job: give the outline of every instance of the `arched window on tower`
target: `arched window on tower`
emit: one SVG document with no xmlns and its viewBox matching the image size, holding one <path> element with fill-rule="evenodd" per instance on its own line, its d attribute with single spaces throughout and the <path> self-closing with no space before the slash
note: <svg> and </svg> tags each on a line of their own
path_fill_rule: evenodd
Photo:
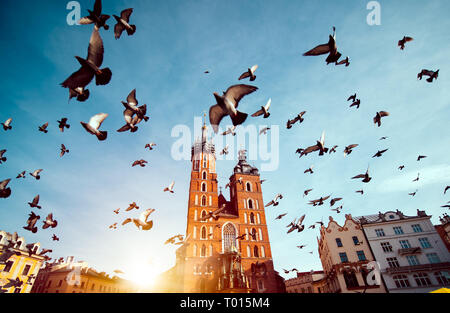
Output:
<svg viewBox="0 0 450 313">
<path fill-rule="evenodd" d="M 228 252 L 232 251 L 236 249 L 236 230 L 234 226 L 230 223 L 227 223 L 223 228 L 223 248 L 224 252 Z"/>
<path fill-rule="evenodd" d="M 246 191 L 252 192 L 250 191 L 252 191 L 251 184 L 252 183 L 248 182 L 246 184 Z"/>
<path fill-rule="evenodd" d="M 203 226 L 201 229 L 201 239 L 203 239 L 203 240 L 207 239 L 207 231 L 206 226 Z"/>
<path fill-rule="evenodd" d="M 250 215 L 250 224 L 255 224 L 255 219 L 253 211 Z"/>
<path fill-rule="evenodd" d="M 201 186 L 201 190 L 202 192 L 206 192 L 207 190 L 207 186 L 205 182 L 203 182 Z"/>
<path fill-rule="evenodd" d="M 207 175 L 206 171 L 203 171 L 202 175 L 202 179 L 205 180 L 207 179 Z"/>
<path fill-rule="evenodd" d="M 257 246 L 254 246 L 254 257 L 259 257 L 259 251 Z"/>
<path fill-rule="evenodd" d="M 207 214 L 205 210 L 204 209 L 201 213 L 201 218 L 203 222 L 206 222 L 206 220 L 203 220 L 204 216 L 205 218 Z"/>
<path fill-rule="evenodd" d="M 206 257 L 206 245 L 203 244 L 201 250 L 201 255 L 199 256 L 203 257 Z"/>
<path fill-rule="evenodd" d="M 253 209 L 253 201 L 254 200 L 250 199 L 248 201 L 248 207 L 249 209 Z"/>
<path fill-rule="evenodd" d="M 205 195 L 202 196 L 201 204 L 202 206 L 206 206 L 206 202 L 207 200 Z"/>
</svg>

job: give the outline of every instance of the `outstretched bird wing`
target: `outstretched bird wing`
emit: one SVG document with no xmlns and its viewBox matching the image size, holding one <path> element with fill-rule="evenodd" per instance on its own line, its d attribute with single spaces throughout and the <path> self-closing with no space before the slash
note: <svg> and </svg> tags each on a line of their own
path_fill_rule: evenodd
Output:
<svg viewBox="0 0 450 313">
<path fill-rule="evenodd" d="M 127 102 L 132 105 L 137 106 L 139 102 L 138 101 L 136 98 L 136 89 L 135 89 L 131 91 L 127 98 Z"/>
<path fill-rule="evenodd" d="M 79 70 L 75 72 L 61 84 L 62 87 L 67 88 L 74 89 L 87 86 L 92 80 L 95 74 L 87 67 L 82 66 Z"/>
<path fill-rule="evenodd" d="M 108 117 L 108 114 L 104 113 L 100 113 L 94 116 L 90 119 L 88 124 L 95 129 L 99 129 L 104 120 Z"/>
<path fill-rule="evenodd" d="M 101 38 L 98 30 L 94 28 L 93 32 L 91 36 L 88 49 L 88 53 L 87 60 L 92 63 L 99 67 L 102 65 L 103 61 L 104 49 L 103 42 Z"/>
<path fill-rule="evenodd" d="M 259 110 L 250 116 L 255 117 L 256 117 L 260 116 L 264 114 L 264 111 L 261 109 Z"/>
<path fill-rule="evenodd" d="M 233 100 L 232 103 L 234 104 L 235 108 L 237 108 L 240 101 L 243 97 L 258 90 L 258 87 L 252 86 L 251 85 L 239 84 L 240 85 L 236 85 L 229 87 L 225 93 L 225 98 L 228 98 L 229 100 Z"/>
<path fill-rule="evenodd" d="M 215 133 L 219 132 L 218 131 L 218 128 L 221 121 L 228 113 L 220 106 L 218 105 L 213 105 L 215 106 L 211 106 L 209 113 L 210 124 L 211 124 Z"/>
<path fill-rule="evenodd" d="M 96 0 L 94 6 L 94 11 L 93 11 L 96 16 L 100 17 L 102 10 L 102 4 L 101 0 Z"/>
<path fill-rule="evenodd" d="M 365 175 L 363 174 L 359 174 L 361 175 L 358 175 L 354 177 L 351 178 L 353 179 L 365 178 Z"/>
<path fill-rule="evenodd" d="M 132 13 L 133 13 L 133 9 L 131 8 L 127 9 L 126 9 L 121 12 L 121 19 L 125 20 L 128 24 L 129 20 L 129 19 Z"/>
<path fill-rule="evenodd" d="M 7 186 L 11 179 L 7 179 L 3 181 L 0 183 L 0 190 L 4 189 Z"/>
<path fill-rule="evenodd" d="M 326 54 L 330 52 L 329 44 L 328 43 L 326 44 L 319 45 L 314 48 L 303 54 L 303 56 L 314 56 Z"/>
</svg>

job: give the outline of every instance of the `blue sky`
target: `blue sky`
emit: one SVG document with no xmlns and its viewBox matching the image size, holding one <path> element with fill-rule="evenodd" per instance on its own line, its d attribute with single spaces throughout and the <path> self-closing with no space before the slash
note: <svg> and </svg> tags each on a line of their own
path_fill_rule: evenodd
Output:
<svg viewBox="0 0 450 313">
<path fill-rule="evenodd" d="M 126 8 L 135 8 L 130 21 L 137 26 L 136 35 L 115 41 L 112 30 L 115 20 L 109 19 L 110 31 L 100 30 L 105 46 L 104 66 L 112 68 L 113 78 L 108 86 L 90 85 L 91 97 L 86 103 L 67 102 L 69 92 L 58 85 L 80 66 L 73 56 L 86 56 L 92 26 L 69 26 L 66 22 L 66 1 L 3 1 L 0 16 L 4 31 L 0 37 L 3 78 L 0 88 L 0 122 L 13 117 L 13 131 L 0 132 L 0 149 L 7 149 L 8 161 L 0 166 L 0 180 L 11 178 L 12 197 L 0 200 L 0 230 L 17 231 L 29 242 L 39 241 L 43 246 L 54 250 L 53 257 L 73 255 L 104 271 L 151 263 L 160 270 L 167 269 L 175 263 L 175 248 L 163 245 L 166 238 L 185 231 L 190 171 L 190 161 L 173 161 L 170 151 L 176 139 L 171 137 L 172 127 L 181 124 L 193 128 L 194 118 L 214 104 L 213 92 L 220 92 L 236 82 L 242 72 L 254 64 L 259 64 L 255 84 L 260 90 L 241 101 L 240 110 L 251 114 L 272 97 L 271 117 L 267 120 L 249 118 L 246 123 L 261 126 L 280 125 L 280 165 L 278 171 L 261 173 L 265 203 L 280 192 L 285 196 L 279 207 L 266 209 L 274 263 L 277 270 L 295 267 L 303 271 L 321 268 L 316 241 L 319 230 L 287 235 L 285 227 L 293 218 L 306 214 L 306 225 L 332 216 L 342 223 L 346 212 L 355 216 L 399 209 L 409 216 L 424 208 L 435 223 L 445 210 L 439 207 L 450 200 L 442 191 L 450 184 L 449 93 L 448 30 L 450 26 L 448 1 L 381 1 L 381 26 L 370 26 L 366 23 L 367 1 L 154 1 L 103 1 L 104 13 L 115 14 Z M 123 209 L 134 200 L 143 208 L 154 208 L 155 228 L 149 232 L 139 232 L 130 226 L 111 231 L 107 227 L 129 215 L 115 215 L 112 211 L 119 207 Z M 137 89 L 138 101 L 147 104 L 150 121 L 135 134 L 115 132 L 124 124 L 121 102 L 133 88 Z M 62 240 L 58 243 L 51 242 L 52 231 L 40 231 L 34 235 L 22 229 L 30 211 L 27 203 L 38 193 L 41 197 L 41 219 L 51 211 L 61 224 L 54 231 Z M 339 50 L 352 61 L 348 68 L 326 65 L 323 57 L 303 57 L 302 53 L 327 40 L 332 26 L 336 26 Z M 307 188 L 314 188 L 310 199 L 331 194 L 343 198 L 344 212 L 337 216 L 328 206 L 311 208 L 301 194 Z M 312 154 L 299 160 L 294 150 L 314 143 L 326 130 L 326 146 L 340 145 L 337 154 L 321 157 Z M 109 132 L 109 139 L 100 143 L 78 124 L 101 112 L 110 114 L 101 127 Z M 219 185 L 225 186 L 236 161 L 218 161 Z M 422 68 L 441 71 L 438 80 L 430 84 L 415 78 Z M 21 170 L 31 171 L 43 168 L 42 181 L 14 179 Z M 285 122 L 303 110 L 307 111 L 304 123 L 286 131 Z M 373 178 L 367 186 L 349 178 L 365 171 L 369 164 Z M 373 126 L 372 117 L 380 110 L 390 111 L 380 128 Z M 356 92 L 362 103 L 359 111 L 348 107 L 347 97 Z M 63 133 L 58 131 L 56 120 L 67 116 L 72 127 Z M 398 49 L 397 43 L 405 34 L 414 37 L 403 52 Z M 346 159 L 342 153 L 344 146 L 355 143 L 360 145 Z M 131 162 L 143 158 L 150 162 L 146 168 L 131 168 Z M 161 192 L 172 180 L 176 180 L 174 196 Z M 59 158 L 59 148 L 62 142 L 71 150 L 67 156 Z M 94 1 L 80 1 L 83 17 Z M 38 133 L 37 127 L 49 121 L 49 134 Z M 381 159 L 372 159 L 373 153 L 386 148 L 390 149 Z M 145 151 L 143 146 L 152 140 L 158 145 L 153 152 Z M 274 221 L 276 215 L 287 212 L 286 220 Z M 315 175 L 302 174 L 313 163 Z M 427 159 L 417 162 L 418 154 L 428 155 Z M 302 252 L 294 247 L 300 244 L 308 244 Z M 421 179 L 418 183 L 411 183 L 419 171 Z M 366 194 L 361 196 L 354 192 L 362 187 Z M 407 195 L 417 189 L 419 193 L 413 198 Z M 400 164 L 406 165 L 403 172 L 396 170 Z M 262 160 L 251 160 L 258 168 Z M 20 19 L 10 12 L 20 12 Z M 386 142 L 377 140 L 388 135 Z"/>
</svg>

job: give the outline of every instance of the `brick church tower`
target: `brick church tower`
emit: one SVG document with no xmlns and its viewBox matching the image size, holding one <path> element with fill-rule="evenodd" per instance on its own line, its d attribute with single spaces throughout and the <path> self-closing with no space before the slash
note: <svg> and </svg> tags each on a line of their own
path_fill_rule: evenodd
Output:
<svg viewBox="0 0 450 313">
<path fill-rule="evenodd" d="M 170 270 L 172 288 L 168 292 L 209 293 L 222 292 L 254 292 L 282 292 L 284 284 L 282 279 L 274 269 L 273 265 L 262 194 L 261 183 L 258 169 L 247 164 L 245 151 L 239 151 L 239 160 L 227 185 L 230 189 L 230 201 L 226 200 L 222 192 L 218 193 L 218 183 L 216 171 L 215 145 L 208 138 L 206 124 L 202 130 L 202 137 L 194 142 L 191 157 L 192 165 L 187 218 L 186 243 L 177 250 L 177 261 L 175 267 Z M 225 209 L 216 216 L 202 221 L 205 216 L 219 208 Z"/>
</svg>

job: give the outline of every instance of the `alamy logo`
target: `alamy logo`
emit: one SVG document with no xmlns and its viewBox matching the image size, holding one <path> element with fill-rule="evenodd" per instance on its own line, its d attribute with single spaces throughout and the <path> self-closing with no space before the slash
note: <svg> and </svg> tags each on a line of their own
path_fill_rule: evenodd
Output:
<svg viewBox="0 0 450 313">
<path fill-rule="evenodd" d="M 66 281 L 68 285 L 73 286 L 77 286 L 81 284 L 81 267 L 79 266 L 73 266 L 73 268 L 71 272 L 66 276 Z"/>
<path fill-rule="evenodd" d="M 367 5 L 367 10 L 371 10 L 371 11 L 367 16 L 367 24 L 371 26 L 378 25 L 376 26 L 381 25 L 381 6 L 379 2 L 377 1 L 370 1 Z"/>
<path fill-rule="evenodd" d="M 367 281 L 367 285 L 372 286 L 378 285 L 377 286 L 381 285 L 381 274 L 380 267 L 379 263 L 375 261 L 372 261 L 367 264 L 367 269 L 371 270 L 370 271 L 367 276 L 366 281 Z"/>
</svg>

